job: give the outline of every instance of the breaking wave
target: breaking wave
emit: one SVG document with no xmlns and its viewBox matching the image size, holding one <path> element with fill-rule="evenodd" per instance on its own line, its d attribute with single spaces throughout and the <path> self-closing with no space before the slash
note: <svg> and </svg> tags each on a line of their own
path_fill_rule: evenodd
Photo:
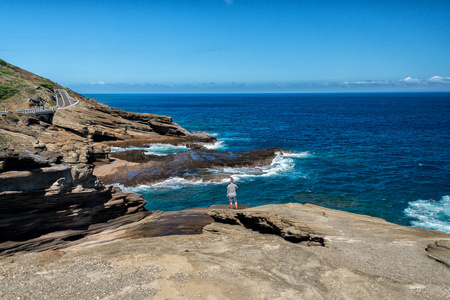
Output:
<svg viewBox="0 0 450 300">
<path fill-rule="evenodd" d="M 450 196 L 448 195 L 442 197 L 439 201 L 433 200 L 420 200 L 409 202 L 407 207 L 404 212 L 407 216 L 412 218 L 411 225 L 422 228 L 438 230 L 450 233 Z"/>
<path fill-rule="evenodd" d="M 228 178 L 224 178 L 223 180 L 216 182 L 212 182 L 200 180 L 190 180 L 183 178 L 177 177 L 173 177 L 161 182 L 151 185 L 139 185 L 135 187 L 125 187 L 120 184 L 114 184 L 123 190 L 131 191 L 137 193 L 147 193 L 151 191 L 171 190 L 176 189 L 180 189 L 190 187 L 195 187 L 211 185 L 218 185 L 228 183 Z"/>
<path fill-rule="evenodd" d="M 220 140 L 216 141 L 218 142 L 212 143 L 206 143 L 202 144 L 205 148 L 215 150 L 224 149 L 226 148 L 225 143 L 224 141 Z"/>
<path fill-rule="evenodd" d="M 145 154 L 150 155 L 156 155 L 161 156 L 178 153 L 178 152 L 190 150 L 185 146 L 183 145 L 160 144 L 159 144 L 152 144 L 146 147 L 131 147 L 127 148 L 115 147 L 111 147 L 111 152 L 117 152 L 135 150 L 146 150 Z"/>
<path fill-rule="evenodd" d="M 224 175 L 225 174 L 233 177 L 235 181 L 246 180 L 251 180 L 255 178 L 277 176 L 289 173 L 294 170 L 295 163 L 293 158 L 303 158 L 309 156 L 308 152 L 284 154 L 278 152 L 276 156 L 270 165 L 262 167 L 246 168 L 233 168 L 229 167 L 219 168 L 213 168 L 207 169 L 207 173 Z M 178 189 L 193 187 L 201 187 L 211 185 L 217 185 L 229 183 L 229 178 L 225 177 L 218 181 L 204 181 L 200 179 L 192 180 L 179 177 L 173 177 L 164 181 L 151 185 L 141 185 L 134 187 L 125 187 L 120 184 L 116 184 L 119 188 L 139 193 L 147 193 L 151 191 Z"/>
<path fill-rule="evenodd" d="M 226 173 L 233 177 L 236 181 L 247 178 L 262 177 L 267 177 L 276 176 L 293 170 L 295 165 L 294 160 L 278 152 L 276 156 L 270 165 L 262 167 L 246 168 L 233 168 L 229 167 L 210 169 L 213 172 L 221 172 Z"/>
</svg>

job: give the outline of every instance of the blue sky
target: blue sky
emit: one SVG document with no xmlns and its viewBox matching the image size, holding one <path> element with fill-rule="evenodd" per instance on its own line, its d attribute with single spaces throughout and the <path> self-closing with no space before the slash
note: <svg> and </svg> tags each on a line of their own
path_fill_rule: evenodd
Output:
<svg viewBox="0 0 450 300">
<path fill-rule="evenodd" d="M 134 92 L 291 92 L 413 91 L 450 91 L 450 1 L 366 1 L 212 0 L 84 1 L 54 1 L 0 0 L 2 15 L 0 30 L 0 58 L 83 93 Z"/>
</svg>

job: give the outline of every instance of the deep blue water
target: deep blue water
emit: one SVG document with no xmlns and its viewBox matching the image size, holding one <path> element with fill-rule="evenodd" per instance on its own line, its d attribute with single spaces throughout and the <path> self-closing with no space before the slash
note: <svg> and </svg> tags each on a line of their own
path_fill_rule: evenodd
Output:
<svg viewBox="0 0 450 300">
<path fill-rule="evenodd" d="M 394 223 L 450 231 L 450 93 L 370 93 L 366 94 L 218 94 L 159 95 L 149 94 L 96 94 L 86 95 L 101 101 L 109 101 L 108 106 L 135 112 L 151 113 L 172 116 L 173 120 L 188 130 L 205 131 L 216 136 L 220 142 L 214 148 L 225 151 L 238 151 L 274 147 L 291 150 L 298 155 L 278 158 L 271 167 L 259 170 L 233 170 L 239 187 L 238 199 L 240 203 L 253 206 L 266 204 L 295 202 L 315 204 L 328 207 L 382 218 Z M 138 187 L 133 189 L 145 195 L 148 210 L 171 210 L 216 204 L 227 204 L 226 185 L 187 181 L 176 178 L 152 187 Z M 150 152 L 167 153 L 186 149 L 161 145 L 148 148 Z"/>
</svg>

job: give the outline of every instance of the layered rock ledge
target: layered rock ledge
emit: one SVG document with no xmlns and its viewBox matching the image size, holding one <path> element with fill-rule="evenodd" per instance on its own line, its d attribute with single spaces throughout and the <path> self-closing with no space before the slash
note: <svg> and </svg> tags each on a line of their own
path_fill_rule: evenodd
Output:
<svg viewBox="0 0 450 300">
<path fill-rule="evenodd" d="M 129 224 L 74 241 L 65 249 L 28 253 L 18 253 L 13 256 L 0 258 L 0 298 L 19 298 L 136 299 L 445 299 L 450 296 L 448 286 L 450 270 L 447 265 L 430 257 L 426 249 L 429 244 L 446 245 L 450 239 L 450 235 L 442 232 L 396 225 L 380 219 L 310 205 L 284 204 L 234 210 L 219 207 L 166 213 L 158 212 L 146 217 L 132 226 Z M 166 228 L 178 228 L 167 236 Z M 289 240 L 289 235 L 300 239 Z"/>
</svg>

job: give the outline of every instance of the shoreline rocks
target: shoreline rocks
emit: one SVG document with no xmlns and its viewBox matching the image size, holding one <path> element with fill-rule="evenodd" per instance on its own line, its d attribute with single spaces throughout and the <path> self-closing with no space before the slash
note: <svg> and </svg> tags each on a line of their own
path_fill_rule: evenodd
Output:
<svg viewBox="0 0 450 300">
<path fill-rule="evenodd" d="M 129 151 L 110 154 L 112 158 L 117 157 L 117 161 L 110 164 L 99 166 L 94 172 L 104 183 L 119 183 L 125 186 L 132 186 L 142 184 L 151 184 L 159 182 L 172 177 L 179 177 L 193 180 L 216 181 L 227 178 L 231 175 L 226 172 L 212 172 L 210 168 L 222 168 L 226 167 L 235 168 L 251 168 L 267 166 L 271 164 L 278 153 L 285 153 L 289 152 L 288 150 L 274 149 L 262 149 L 236 153 L 202 149 L 185 151 L 165 156 L 146 155 L 138 151 Z"/>
<path fill-rule="evenodd" d="M 396 225 L 380 219 L 315 206 L 289 203 L 281 205 L 271 205 L 235 210 L 222 207 L 201 208 L 177 212 L 156 212 L 134 223 L 99 232 L 71 242 L 67 241 L 67 247 L 58 250 L 18 253 L 12 256 L 0 256 L 0 298 L 70 298 L 87 299 L 98 298 L 149 299 L 292 299 L 446 299 L 449 295 L 448 285 L 450 273 L 448 266 L 429 257 L 425 249 L 428 244 L 445 245 L 450 239 L 450 235 L 442 232 Z M 294 234 L 301 232 L 324 240 L 324 245 L 317 245 L 305 240 L 299 243 L 285 239 L 275 231 L 261 230 L 261 228 L 278 228 L 282 232 Z M 235 225 L 219 221 L 220 217 L 236 221 Z M 191 234 L 183 234 L 183 230 L 191 230 Z M 168 235 L 166 229 L 173 229 Z"/>
</svg>

